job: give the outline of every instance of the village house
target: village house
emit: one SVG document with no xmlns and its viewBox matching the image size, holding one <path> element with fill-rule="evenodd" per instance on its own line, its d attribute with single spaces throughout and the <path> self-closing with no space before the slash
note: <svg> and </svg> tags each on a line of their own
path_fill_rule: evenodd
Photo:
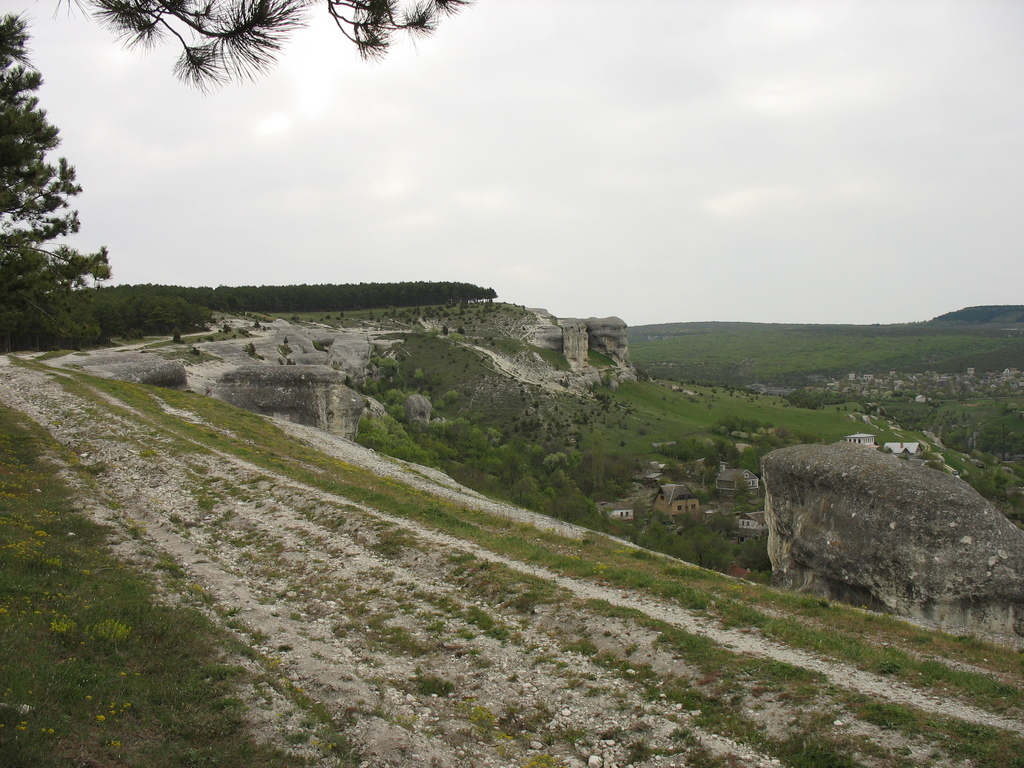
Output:
<svg viewBox="0 0 1024 768">
<path fill-rule="evenodd" d="M 888 442 L 883 444 L 883 449 L 901 458 L 914 459 L 920 459 L 923 452 L 923 447 L 920 442 Z"/>
<path fill-rule="evenodd" d="M 622 502 L 599 502 L 597 506 L 608 518 L 613 520 L 632 521 L 634 518 L 634 509 Z"/>
<path fill-rule="evenodd" d="M 663 476 L 663 472 L 665 464 L 651 460 L 646 466 L 641 479 L 644 484 L 652 487 L 658 485 L 660 480 Z"/>
<path fill-rule="evenodd" d="M 654 499 L 653 506 L 654 510 L 661 512 L 671 517 L 674 522 L 676 517 L 686 514 L 692 514 L 698 512 L 700 505 L 699 500 L 687 486 L 676 484 L 667 484 L 660 487 Z"/>
<path fill-rule="evenodd" d="M 757 512 L 743 513 L 736 515 L 736 540 L 741 543 L 750 539 L 754 539 L 759 538 L 766 533 L 768 529 L 764 518 L 765 514 L 762 510 Z"/>
<path fill-rule="evenodd" d="M 877 445 L 875 435 L 864 433 L 858 433 L 856 434 L 848 435 L 844 438 L 846 442 L 865 446 L 874 447 Z"/>
<path fill-rule="evenodd" d="M 748 470 L 723 467 L 716 478 L 716 486 L 719 491 L 732 492 L 742 489 L 753 491 L 757 491 L 759 487 L 759 478 L 754 474 Z"/>
</svg>

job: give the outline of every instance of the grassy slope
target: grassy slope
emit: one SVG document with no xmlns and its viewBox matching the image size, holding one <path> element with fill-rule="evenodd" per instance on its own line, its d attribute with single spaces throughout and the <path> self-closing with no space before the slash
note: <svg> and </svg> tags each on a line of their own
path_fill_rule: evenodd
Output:
<svg viewBox="0 0 1024 768">
<path fill-rule="evenodd" d="M 858 407 L 854 404 L 834 406 L 818 410 L 796 408 L 779 398 L 701 386 L 687 387 L 695 396 L 654 383 L 644 382 L 630 382 L 622 385 L 615 396 L 616 400 L 632 405 L 636 410 L 635 419 L 647 422 L 651 440 L 659 441 L 710 433 L 720 420 L 731 417 L 760 422 L 767 425 L 785 427 L 794 433 L 813 433 L 830 442 L 865 427 L 859 416 L 851 418 Z"/>
<path fill-rule="evenodd" d="M 1024 334 L 985 326 L 975 327 L 940 324 L 916 324 L 879 326 L 762 324 L 750 323 L 684 323 L 636 327 L 629 329 L 630 351 L 633 362 L 659 375 L 738 384 L 754 382 L 800 383 L 810 375 L 841 375 L 850 371 L 867 372 L 938 370 L 942 372 L 962 370 L 971 365 L 987 370 L 1024 366 Z"/>
<path fill-rule="evenodd" d="M 17 414 L 0 407 L 0 670 L 0 764 L 7 766 L 147 766 L 209 765 L 230 766 L 293 766 L 307 764 L 302 757 L 254 740 L 246 725 L 239 688 L 274 683 L 238 664 L 237 659 L 250 654 L 197 608 L 157 603 L 158 576 L 141 572 L 113 558 L 107 548 L 116 532 L 88 521 L 78 510 L 75 491 L 57 476 L 47 456 L 62 451 L 36 425 Z M 180 572 L 176 563 L 163 561 L 164 577 Z M 92 479 L 83 471 L 80 482 L 87 485 Z"/>
</svg>

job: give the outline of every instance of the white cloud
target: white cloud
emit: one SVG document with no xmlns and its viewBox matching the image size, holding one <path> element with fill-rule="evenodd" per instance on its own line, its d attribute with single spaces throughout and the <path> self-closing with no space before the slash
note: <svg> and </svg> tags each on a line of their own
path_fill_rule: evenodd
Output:
<svg viewBox="0 0 1024 768">
<path fill-rule="evenodd" d="M 275 112 L 256 122 L 254 126 L 254 132 L 257 138 L 271 138 L 278 137 L 288 133 L 293 126 L 292 118 L 287 114 L 283 112 Z"/>
<path fill-rule="evenodd" d="M 706 200 L 704 206 L 713 213 L 721 216 L 732 217 L 743 216 L 752 212 L 761 213 L 779 208 L 791 209 L 800 203 L 801 196 L 794 188 L 787 186 L 755 189 L 751 188 L 738 190 Z"/>
</svg>

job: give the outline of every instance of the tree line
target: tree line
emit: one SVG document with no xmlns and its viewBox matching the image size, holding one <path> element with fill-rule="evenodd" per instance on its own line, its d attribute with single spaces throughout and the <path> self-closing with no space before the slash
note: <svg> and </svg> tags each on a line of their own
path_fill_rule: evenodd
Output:
<svg viewBox="0 0 1024 768">
<path fill-rule="evenodd" d="M 411 282 L 266 286 L 245 286 L 191 287 L 147 284 L 106 287 L 101 290 L 108 293 L 179 298 L 191 304 L 202 306 L 216 312 L 254 312 L 267 313 L 334 312 L 396 307 L 468 303 L 493 300 L 498 296 L 493 289 L 460 282 L 417 282 Z"/>
<path fill-rule="evenodd" d="M 132 338 L 147 335 L 165 335 L 205 330 L 212 323 L 214 313 L 258 312 L 263 313 L 330 312 L 490 301 L 498 296 L 493 289 L 457 282 L 400 282 L 326 285 L 185 287 L 149 284 L 95 287 L 70 291 L 50 298 L 55 307 L 46 315 L 31 311 L 31 305 L 24 305 L 25 312 L 0 311 L 0 351 L 6 352 L 24 349 L 75 348 L 84 345 L 109 342 L 112 338 Z"/>
</svg>

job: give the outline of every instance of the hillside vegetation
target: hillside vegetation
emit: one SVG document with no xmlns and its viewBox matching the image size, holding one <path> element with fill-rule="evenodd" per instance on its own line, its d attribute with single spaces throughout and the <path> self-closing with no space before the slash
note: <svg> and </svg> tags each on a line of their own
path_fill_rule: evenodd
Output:
<svg viewBox="0 0 1024 768">
<path fill-rule="evenodd" d="M 27 670 L 6 678 L 0 713 L 0 752 L 27 766 L 207 764 L 244 767 L 286 759 L 290 765 L 576 766 L 595 757 L 622 766 L 1024 766 L 1024 673 L 1019 652 L 971 637 L 953 637 L 879 615 L 738 581 L 466 493 L 430 471 L 394 463 L 312 430 L 276 423 L 197 395 L 96 379 L 79 372 L 21 364 L 0 367 L 0 409 L 9 438 L 1 442 L 0 665 Z M 202 646 L 192 678 L 171 653 L 153 658 L 168 621 L 181 625 Z M 138 597 L 122 599 L 122 571 Z M 650 409 L 658 408 L 657 389 L 646 389 Z M 206 699 L 190 705 L 179 694 Z"/>
</svg>

